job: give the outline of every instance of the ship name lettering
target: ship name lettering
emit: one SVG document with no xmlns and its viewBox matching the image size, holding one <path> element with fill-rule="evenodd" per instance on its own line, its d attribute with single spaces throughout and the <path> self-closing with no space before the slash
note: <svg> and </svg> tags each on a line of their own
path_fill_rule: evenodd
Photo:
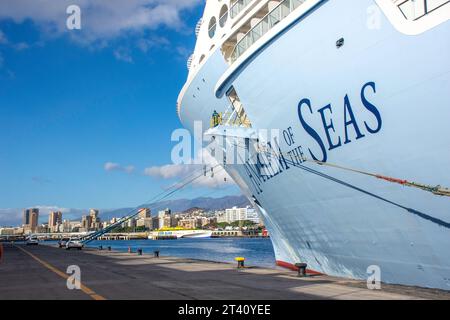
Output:
<svg viewBox="0 0 450 320">
<path fill-rule="evenodd" d="M 348 94 L 345 95 L 343 103 L 343 128 L 340 134 L 337 132 L 333 115 L 337 115 L 336 108 L 334 114 L 332 104 L 329 104 L 317 110 L 316 116 L 320 117 L 320 121 L 322 125 L 322 130 L 317 130 L 305 120 L 305 115 L 309 112 L 312 116 L 314 114 L 311 100 L 306 98 L 301 100 L 298 105 L 298 114 L 301 125 L 308 135 L 315 140 L 319 147 L 321 154 L 319 155 L 316 150 L 314 153 L 309 147 L 308 150 L 312 158 L 317 161 L 327 162 L 328 152 L 348 144 L 352 142 L 351 135 L 356 141 L 365 137 L 367 133 L 372 134 L 378 133 L 382 127 L 382 120 L 381 115 L 377 107 L 365 97 L 370 93 L 376 94 L 376 84 L 373 82 L 368 82 L 362 88 L 360 94 L 361 103 L 365 110 L 371 113 L 377 125 L 369 124 L 367 120 L 358 123 L 357 118 L 364 116 L 355 113 L 355 109 L 351 102 Z M 322 131 L 325 135 L 325 139 L 318 133 Z"/>
</svg>

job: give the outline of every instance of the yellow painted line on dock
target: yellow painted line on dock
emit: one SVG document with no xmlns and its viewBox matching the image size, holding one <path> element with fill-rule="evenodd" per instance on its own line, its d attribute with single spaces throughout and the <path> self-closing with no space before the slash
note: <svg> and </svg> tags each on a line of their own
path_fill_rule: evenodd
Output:
<svg viewBox="0 0 450 320">
<path fill-rule="evenodd" d="M 63 278 L 67 280 L 69 277 L 69 275 L 59 270 L 58 269 L 47 262 L 41 259 L 30 252 L 19 246 L 14 246 L 19 249 L 31 257 L 42 265 L 46 268 Z M 82 284 L 81 283 L 80 289 L 85 293 L 95 300 L 106 300 L 106 298 L 98 294 L 94 291 L 88 287 Z"/>
</svg>

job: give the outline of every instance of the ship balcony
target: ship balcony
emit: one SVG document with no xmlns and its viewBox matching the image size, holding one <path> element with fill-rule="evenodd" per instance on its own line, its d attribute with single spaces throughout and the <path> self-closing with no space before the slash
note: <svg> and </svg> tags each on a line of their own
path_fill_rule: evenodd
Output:
<svg viewBox="0 0 450 320">
<path fill-rule="evenodd" d="M 231 5 L 230 14 L 231 18 L 233 19 L 239 15 L 253 0 L 237 0 Z"/>
<path fill-rule="evenodd" d="M 268 1 L 266 6 L 263 8 L 250 19 L 248 23 L 240 28 L 234 37 L 231 37 L 230 41 L 224 44 L 224 49 L 225 57 L 230 63 L 233 63 L 249 48 L 259 39 L 270 30 L 278 23 L 285 18 L 297 8 L 307 1 L 305 0 L 284 0 L 280 1 Z M 232 50 L 227 50 L 228 47 Z"/>
</svg>

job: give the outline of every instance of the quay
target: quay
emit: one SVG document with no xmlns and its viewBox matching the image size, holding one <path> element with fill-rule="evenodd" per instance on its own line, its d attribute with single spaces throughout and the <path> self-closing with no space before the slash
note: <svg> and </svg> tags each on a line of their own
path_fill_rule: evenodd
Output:
<svg viewBox="0 0 450 320">
<path fill-rule="evenodd" d="M 383 284 L 381 290 L 368 290 L 365 282 L 319 275 L 299 278 L 296 272 L 282 269 L 271 269 L 248 266 L 238 269 L 235 264 L 222 263 L 164 256 L 163 250 L 160 258 L 154 257 L 152 252 L 146 252 L 142 255 L 89 248 L 81 250 L 66 250 L 47 245 L 27 246 L 26 245 L 5 243 L 3 247 L 3 254 L 0 261 L 0 300 L 23 299 L 79 300 L 88 299 L 101 300 L 108 299 L 144 299 L 157 300 L 168 299 L 181 300 L 190 299 L 244 300 L 248 299 L 267 300 L 363 299 L 368 300 L 450 299 L 450 292 L 439 290 Z M 68 290 L 67 280 L 71 273 L 66 273 L 70 265 L 79 267 L 82 285 L 80 290 Z"/>
</svg>

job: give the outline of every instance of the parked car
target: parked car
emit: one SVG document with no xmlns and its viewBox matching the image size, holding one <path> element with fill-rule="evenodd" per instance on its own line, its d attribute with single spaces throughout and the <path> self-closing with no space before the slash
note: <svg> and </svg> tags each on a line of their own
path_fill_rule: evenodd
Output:
<svg viewBox="0 0 450 320">
<path fill-rule="evenodd" d="M 71 238 L 62 238 L 62 239 L 58 241 L 58 244 L 59 248 L 65 248 L 67 243 L 70 239 Z"/>
<path fill-rule="evenodd" d="M 68 241 L 67 242 L 65 246 L 66 250 L 75 249 L 81 250 L 84 246 L 84 244 L 79 240 L 72 240 L 72 239 Z"/>
<path fill-rule="evenodd" d="M 26 241 L 26 245 L 38 245 L 39 243 L 37 238 L 30 238 Z"/>
</svg>

